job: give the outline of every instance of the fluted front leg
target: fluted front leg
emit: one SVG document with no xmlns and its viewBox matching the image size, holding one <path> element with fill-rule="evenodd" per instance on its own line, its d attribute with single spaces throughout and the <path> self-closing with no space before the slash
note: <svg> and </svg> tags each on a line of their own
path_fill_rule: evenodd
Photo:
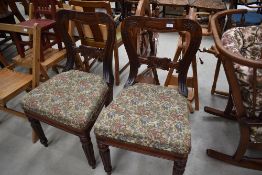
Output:
<svg viewBox="0 0 262 175">
<path fill-rule="evenodd" d="M 173 175 L 183 175 L 183 173 L 184 173 L 187 161 L 187 159 L 181 159 L 179 160 L 174 160 L 173 173 Z"/>
<path fill-rule="evenodd" d="M 98 146 L 100 155 L 103 163 L 105 172 L 107 172 L 108 175 L 111 175 L 112 169 L 111 162 L 110 153 L 109 146 L 98 142 Z"/>
<path fill-rule="evenodd" d="M 89 135 L 87 136 L 81 136 L 80 138 L 81 144 L 82 142 L 82 147 L 83 149 L 89 164 L 93 169 L 96 167 L 96 162 L 94 154 L 93 145 L 91 141 L 91 139 Z"/>
<path fill-rule="evenodd" d="M 41 125 L 39 121 L 35 119 L 29 117 L 28 119 L 31 125 L 31 126 L 35 132 L 38 136 L 40 140 L 41 143 L 46 147 L 48 147 L 48 141 L 44 133 Z"/>
</svg>

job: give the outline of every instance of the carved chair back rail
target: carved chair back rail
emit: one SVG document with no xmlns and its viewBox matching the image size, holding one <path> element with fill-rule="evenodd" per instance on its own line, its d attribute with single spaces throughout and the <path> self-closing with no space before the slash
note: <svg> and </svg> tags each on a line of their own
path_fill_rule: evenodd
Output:
<svg viewBox="0 0 262 175">
<path fill-rule="evenodd" d="M 171 32 L 186 31 L 191 33 L 190 43 L 186 49 L 182 60 L 178 64 L 177 68 L 179 73 L 179 88 L 183 94 L 187 93 L 185 82 L 186 82 L 186 78 L 189 67 L 188 67 L 192 61 L 194 53 L 192 51 L 196 49 L 199 45 L 202 37 L 198 35 L 199 31 L 197 30 L 199 26 L 196 23 L 189 19 L 176 19 L 164 18 L 166 19 L 149 18 L 150 20 L 146 17 L 129 17 L 125 25 L 123 24 L 122 30 L 122 34 L 123 40 L 127 43 L 131 41 L 132 45 L 131 44 L 125 45 L 130 62 L 130 66 L 132 66 L 131 70 L 133 71 L 129 76 L 126 86 L 133 84 L 138 71 L 139 66 L 143 63 L 149 64 L 149 66 L 154 67 L 160 68 L 166 70 L 170 68 L 176 66 L 170 60 L 158 58 L 156 57 L 139 59 L 139 57 L 135 54 L 136 48 L 134 47 L 136 42 L 131 36 L 137 34 L 132 34 L 133 29 L 132 31 L 127 28 L 142 28 L 149 31 L 156 32 Z"/>
<path fill-rule="evenodd" d="M 72 5 L 74 10 L 86 12 L 102 12 L 106 13 L 111 16 L 114 20 L 117 26 L 116 31 L 114 47 L 114 57 L 115 63 L 114 61 L 115 66 L 114 67 L 115 71 L 114 72 L 116 85 L 120 85 L 120 76 L 125 70 L 128 67 L 129 63 L 124 64 L 124 65 L 121 69 L 120 65 L 122 60 L 119 56 L 119 50 L 118 52 L 119 47 L 123 44 L 121 36 L 120 28 L 121 24 L 121 15 L 114 15 L 109 1 L 87 1 L 75 0 L 71 0 L 68 4 Z M 105 26 L 101 25 L 84 25 L 77 22 L 74 23 L 72 23 L 72 28 L 76 27 L 78 34 L 79 35 L 74 38 L 79 39 L 80 39 L 82 44 L 90 46 L 98 47 L 103 48 L 105 45 L 105 39 L 107 35 L 106 31 Z M 91 63 L 87 60 L 84 61 L 85 70 L 88 72 L 92 66 L 93 66 L 96 61 L 103 61 L 99 58 L 95 57 Z M 81 29 L 84 28 L 84 30 Z M 74 33 L 71 34 L 74 35 Z"/>
</svg>

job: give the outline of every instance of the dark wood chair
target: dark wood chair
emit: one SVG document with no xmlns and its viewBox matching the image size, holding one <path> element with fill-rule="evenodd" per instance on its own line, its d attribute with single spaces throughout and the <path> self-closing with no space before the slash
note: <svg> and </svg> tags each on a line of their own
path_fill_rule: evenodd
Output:
<svg viewBox="0 0 262 175">
<path fill-rule="evenodd" d="M 62 10 L 57 13 L 57 25 L 66 48 L 68 57 L 65 69 L 66 72 L 57 75 L 26 95 L 23 101 L 23 108 L 32 126 L 38 135 L 42 144 L 48 147 L 48 141 L 41 127 L 40 121 L 75 135 L 79 137 L 82 144 L 83 149 L 88 160 L 89 165 L 94 169 L 96 165 L 93 148 L 90 136 L 90 132 L 101 110 L 104 106 L 109 104 L 113 97 L 113 88 L 114 80 L 112 70 L 112 60 L 113 44 L 115 40 L 115 23 L 109 15 L 102 13 L 88 13 L 65 10 Z M 76 21 L 83 25 L 93 25 L 102 24 L 107 26 L 107 31 L 108 33 L 106 46 L 102 49 L 84 45 L 76 46 L 66 29 L 69 20 Z M 76 56 L 80 52 L 87 60 L 91 59 L 95 56 L 100 56 L 103 60 L 103 72 L 104 78 L 94 74 L 71 69 L 74 67 Z"/>
<path fill-rule="evenodd" d="M 228 10 L 215 14 L 211 21 L 211 25 L 215 42 L 214 50 L 215 49 L 217 55 L 223 64 L 229 85 L 229 99 L 225 111 L 220 111 L 216 109 L 208 107 L 204 107 L 206 112 L 238 122 L 240 133 L 240 137 L 239 144 L 233 156 L 209 149 L 208 148 L 207 153 L 210 157 L 235 165 L 253 169 L 262 170 L 262 157 L 258 157 L 254 158 L 246 156 L 245 155 L 248 149 L 262 149 L 262 107 L 261 98 L 262 94 L 261 83 L 261 74 L 262 64 L 261 60 L 262 56 L 262 46 L 261 48 L 262 40 L 262 27 L 260 26 L 235 27 L 232 23 L 231 17 L 235 14 L 247 13 L 247 10 Z M 228 30 L 224 31 L 225 25 Z"/>
<path fill-rule="evenodd" d="M 119 57 L 119 53 L 118 51 L 119 47 L 123 45 L 120 28 L 121 26 L 121 22 L 119 21 L 120 15 L 118 15 L 114 16 L 109 1 L 93 1 L 83 0 L 85 1 L 77 0 L 71 0 L 73 1 L 69 1 L 69 4 L 74 6 L 73 9 L 78 11 L 91 12 L 102 11 L 108 14 L 113 17 L 117 25 L 114 47 L 114 51 L 115 71 L 115 81 L 116 85 L 119 85 L 120 81 L 120 76 L 129 65 L 129 63 L 124 64 L 124 65 L 120 70 L 119 62 L 122 61 Z M 105 38 L 107 34 L 106 31 L 105 27 L 100 25 L 101 26 L 84 26 L 85 28 L 84 33 L 79 33 L 79 31 L 78 31 L 81 43 L 90 46 L 94 46 L 102 48 L 104 47 L 106 42 Z M 98 59 L 93 59 L 95 60 L 91 63 L 84 61 L 85 63 L 86 71 L 89 71 L 90 69 L 93 65 Z M 78 30 L 79 30 L 79 24 L 76 23 L 75 25 L 77 29 Z"/>
<path fill-rule="evenodd" d="M 6 66 L 2 69 L 0 69 L 0 110 L 11 114 L 20 117 L 26 118 L 25 114 L 19 111 L 10 108 L 7 104 L 8 102 L 19 94 L 27 90 L 35 88 L 39 83 L 39 71 L 40 49 L 40 37 L 41 29 L 39 25 L 34 25 L 34 27 L 23 27 L 18 25 L 12 24 L 6 24 L 0 23 L 0 31 L 10 32 L 14 32 L 33 35 L 34 39 L 33 40 L 33 45 L 32 52 L 33 58 L 31 62 L 32 68 L 31 74 L 27 74 L 22 72 L 17 71 L 13 68 L 17 65 L 6 63 L 0 59 L 0 61 Z M 32 139 L 35 143 L 38 139 L 33 131 Z"/>
<path fill-rule="evenodd" d="M 112 146 L 140 153 L 163 158 L 174 161 L 173 175 L 182 175 L 184 172 L 189 152 L 191 147 L 190 134 L 190 130 L 188 118 L 187 98 L 186 97 L 188 92 L 186 84 L 187 73 L 191 63 L 200 45 L 202 36 L 201 32 L 201 28 L 197 22 L 186 18 L 177 19 L 169 18 L 164 19 L 140 16 L 132 16 L 125 19 L 122 24 L 121 31 L 124 43 L 128 56 L 130 64 L 130 73 L 124 89 L 113 101 L 108 107 L 104 109 L 95 124 L 94 128 L 100 154 L 106 173 L 111 174 L 112 170 L 109 147 Z M 190 33 L 190 42 L 181 60 L 175 63 L 168 58 L 162 58 L 154 56 L 142 56 L 137 54 L 137 39 L 140 34 L 141 29 L 156 32 L 174 32 L 185 31 Z M 176 68 L 179 73 L 179 90 L 174 89 L 161 86 L 143 83 L 136 83 L 139 67 L 144 64 L 156 68 L 167 70 L 171 68 Z"/>
</svg>

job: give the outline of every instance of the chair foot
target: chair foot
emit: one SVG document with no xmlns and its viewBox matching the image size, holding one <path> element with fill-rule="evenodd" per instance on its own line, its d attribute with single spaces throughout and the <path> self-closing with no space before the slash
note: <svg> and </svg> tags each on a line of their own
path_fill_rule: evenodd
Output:
<svg viewBox="0 0 262 175">
<path fill-rule="evenodd" d="M 207 155 L 215 159 L 226 162 L 227 163 L 234 165 L 251 169 L 260 170 L 261 172 L 262 168 L 262 159 L 260 158 L 252 158 L 243 156 L 243 158 L 239 161 L 235 160 L 233 156 L 230 156 L 216 151 L 211 149 L 207 149 Z"/>
<path fill-rule="evenodd" d="M 183 175 L 183 173 L 184 173 L 187 161 L 187 157 L 186 159 L 174 160 L 173 171 L 173 175 Z"/>
<path fill-rule="evenodd" d="M 87 136 L 82 136 L 81 135 L 80 140 L 82 144 L 82 147 L 83 149 L 89 164 L 94 170 L 96 166 L 96 162 L 94 154 L 93 145 L 91 141 L 91 139 L 89 135 Z"/>
<path fill-rule="evenodd" d="M 28 119 L 31 124 L 31 126 L 39 138 L 41 143 L 42 144 L 46 147 L 48 147 L 48 141 L 44 133 L 41 125 L 39 121 L 35 119 L 29 117 Z"/>
<path fill-rule="evenodd" d="M 105 172 L 109 175 L 111 175 L 112 169 L 111 162 L 110 153 L 109 146 L 98 142 L 98 146 L 100 155 L 103 163 Z"/>
</svg>

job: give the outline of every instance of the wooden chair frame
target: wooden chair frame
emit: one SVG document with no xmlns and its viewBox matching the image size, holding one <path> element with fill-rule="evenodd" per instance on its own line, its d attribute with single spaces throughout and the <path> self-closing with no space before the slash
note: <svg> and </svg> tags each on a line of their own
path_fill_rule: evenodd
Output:
<svg viewBox="0 0 262 175">
<path fill-rule="evenodd" d="M 188 19 L 183 18 L 179 19 L 166 18 L 164 19 L 147 17 L 139 16 L 132 16 L 125 19 L 122 24 L 121 30 L 124 44 L 129 58 L 130 66 L 130 71 L 128 79 L 124 87 L 130 86 L 136 83 L 136 79 L 138 75 L 138 70 L 141 64 L 145 64 L 151 67 L 159 68 L 164 70 L 168 70 L 171 68 L 177 68 L 179 71 L 179 92 L 185 96 L 187 96 L 188 92 L 186 84 L 187 74 L 189 68 L 193 58 L 198 49 L 201 42 L 202 35 L 201 34 L 201 27 L 195 21 Z M 138 29 L 143 29 L 148 30 L 154 32 L 173 32 L 186 31 L 191 33 L 191 41 L 187 48 L 183 57 L 178 63 L 173 63 L 171 59 L 165 58 L 161 58 L 153 56 L 143 56 L 137 55 L 137 51 L 136 44 L 137 43 L 136 36 L 140 33 L 137 33 Z M 111 174 L 112 170 L 110 155 L 109 146 L 112 146 L 148 155 L 159 157 L 170 160 L 174 161 L 173 175 L 182 175 L 184 171 L 187 160 L 188 155 L 177 154 L 165 151 L 162 151 L 140 145 L 123 142 L 103 136 L 96 135 L 99 150 L 105 170 L 107 174 Z M 173 24 L 173 27 L 168 27 L 167 23 L 168 24 Z"/>
<path fill-rule="evenodd" d="M 214 78 L 211 90 L 211 94 L 213 95 L 215 94 L 224 96 L 228 96 L 229 95 L 228 92 L 223 91 L 219 90 L 217 90 L 217 83 L 221 66 L 222 63 L 220 59 L 218 59 L 217 62 L 215 71 Z M 252 8 L 258 8 L 258 13 L 262 13 L 262 1 L 260 0 L 256 2 L 254 2 L 248 3 L 247 0 L 242 0 L 244 1 L 243 4 L 244 5 L 247 7 Z M 218 53 L 215 47 L 213 46 L 209 49 L 204 49 L 204 51 L 208 52 L 215 55 L 217 58 Z M 237 9 L 238 1 L 240 0 L 232 0 L 230 4 L 230 9 Z M 246 12 L 242 12 L 244 13 L 235 13 L 237 14 L 241 14 L 243 19 L 240 23 L 240 25 L 244 25 L 245 21 L 243 17 Z M 260 4 L 259 6 L 259 3 L 256 7 L 252 6 L 252 4 L 256 4 L 259 2 Z"/>
<path fill-rule="evenodd" d="M 95 9 L 99 9 L 97 8 L 103 9 L 111 16 L 113 15 L 111 7 L 109 1 L 90 1 L 84 0 L 86 1 L 76 0 L 72 0 L 68 2 L 70 3 L 68 4 L 73 5 L 73 9 L 77 9 L 79 7 L 83 8 L 84 13 L 85 12 L 95 12 Z M 105 42 L 103 39 L 103 30 L 102 32 L 99 26 L 90 26 L 91 32 L 94 38 L 93 39 L 89 39 L 85 38 L 84 33 L 79 33 L 81 41 L 81 43 L 86 45 L 93 46 L 97 46 L 102 48 L 105 46 Z M 119 65 L 119 55 L 118 48 L 123 44 L 122 39 L 118 39 L 118 41 L 116 37 L 114 45 L 114 51 L 115 71 L 115 81 L 116 85 L 119 85 L 120 81 L 120 76 L 129 65 L 129 63 L 126 63 L 120 70 Z M 90 64 L 89 63 L 85 61 L 85 68 L 88 72 L 97 59 L 93 59 L 95 60 Z M 79 26 L 80 25 L 76 24 L 75 25 L 79 32 Z"/>
<path fill-rule="evenodd" d="M 40 121 L 70 133 L 79 137 L 84 151 L 89 164 L 94 169 L 96 165 L 94 154 L 93 147 L 90 136 L 90 132 L 99 114 L 103 107 L 108 105 L 112 101 L 113 97 L 113 89 L 114 79 L 112 69 L 112 60 L 113 44 L 115 40 L 115 26 L 114 22 L 111 17 L 104 13 L 89 13 L 79 12 L 67 10 L 60 10 L 57 14 L 57 24 L 67 51 L 67 60 L 66 65 L 63 71 L 67 71 L 73 69 L 76 62 L 76 57 L 79 52 L 85 57 L 90 59 L 98 54 L 103 57 L 103 74 L 104 79 L 109 87 L 105 97 L 102 102 L 100 106 L 94 113 L 92 117 L 94 119 L 83 129 L 73 128 L 42 116 L 38 114 L 32 112 L 25 109 L 25 113 L 34 129 L 39 137 L 40 141 L 44 146 L 48 147 L 48 141 L 45 135 L 41 126 Z M 92 25 L 99 24 L 103 24 L 107 26 L 107 32 L 111 34 L 108 35 L 105 48 L 101 50 L 100 48 L 91 47 L 83 45 L 76 47 L 75 43 L 71 37 L 66 29 L 67 24 L 70 20 L 75 21 L 81 22 L 81 24 L 87 24 Z"/>
<path fill-rule="evenodd" d="M 217 55 L 223 64 L 229 85 L 230 88 L 229 93 L 229 97 L 227 105 L 225 111 L 220 111 L 216 109 L 208 107 L 205 107 L 205 111 L 214 115 L 225 118 L 237 121 L 239 125 L 240 133 L 240 137 L 239 144 L 233 156 L 227 155 L 214 150 L 208 149 L 207 154 L 211 157 L 235 165 L 239 166 L 253 169 L 262 170 L 262 158 L 253 158 L 245 156 L 245 154 L 248 148 L 262 149 L 262 143 L 255 143 L 250 141 L 250 127 L 255 126 L 262 126 L 262 122 L 261 117 L 247 117 L 246 110 L 244 106 L 240 88 L 235 72 L 233 65 L 235 63 L 246 66 L 251 67 L 255 70 L 262 69 L 262 64 L 260 60 L 249 60 L 241 56 L 234 54 L 228 50 L 223 47 L 221 40 L 223 29 L 221 26 L 227 15 L 229 20 L 231 15 L 240 13 L 246 13 L 248 10 L 227 10 L 215 14 L 211 21 L 211 25 L 214 37 L 215 43 L 214 49 L 215 49 Z"/>
<path fill-rule="evenodd" d="M 10 113 L 19 117 L 21 117 L 26 118 L 25 114 L 9 108 L 7 107 L 6 103 L 20 93 L 28 89 L 31 89 L 36 87 L 39 83 L 39 71 L 40 67 L 39 63 L 40 59 L 40 44 L 41 28 L 36 23 L 33 28 L 18 26 L 20 25 L 0 24 L 0 29 L 1 31 L 10 32 L 14 32 L 32 35 L 33 37 L 33 47 L 32 51 L 33 57 L 31 64 L 32 64 L 32 75 L 29 75 L 21 73 L 16 72 L 12 70 L 15 65 L 10 65 L 0 70 L 1 78 L 4 81 L 0 83 L 3 86 L 1 90 L 1 96 L 4 97 L 0 99 L 0 110 Z M 33 132 L 32 139 L 35 143 L 38 139 L 34 133 L 34 130 Z"/>
<path fill-rule="evenodd" d="M 40 70 L 42 77 L 42 81 L 48 80 L 50 78 L 48 74 L 48 70 L 57 66 L 57 64 L 65 58 L 66 54 L 66 50 L 61 48 L 59 49 L 50 48 L 42 52 L 41 55 L 42 59 L 40 61 Z M 15 63 L 21 66 L 26 68 L 31 69 L 31 63 L 30 65 L 32 58 L 32 49 L 28 49 L 30 50 L 25 51 L 25 57 L 21 57 L 21 55 L 18 55 L 14 58 L 13 59 Z M 34 7 L 32 3 L 30 3 L 29 6 L 29 19 L 33 19 L 34 13 Z M 30 38 L 32 38 L 31 35 Z"/>
<path fill-rule="evenodd" d="M 193 74 L 192 77 L 188 77 L 187 80 L 187 86 L 191 88 L 192 90 L 190 96 L 188 97 L 189 103 L 190 101 L 189 108 L 191 113 L 193 113 L 194 110 L 191 103 L 194 101 L 195 105 L 195 110 L 199 111 L 199 103 L 198 84 L 197 65 L 196 59 L 196 55 L 194 55 L 194 58 L 192 62 L 192 70 Z M 174 57 L 173 60 L 174 63 L 178 61 L 179 57 L 184 54 L 186 48 L 190 41 L 190 39 L 189 41 L 190 36 L 184 32 L 180 32 L 179 35 L 180 35 L 178 43 L 179 43 Z M 164 85 L 167 86 L 171 85 L 172 86 L 177 86 L 178 84 L 178 77 L 173 75 L 173 73 L 175 69 L 170 69 L 169 71 Z M 190 8 L 187 16 L 189 19 L 196 20 L 196 14 L 194 10 L 194 8 Z"/>
</svg>

